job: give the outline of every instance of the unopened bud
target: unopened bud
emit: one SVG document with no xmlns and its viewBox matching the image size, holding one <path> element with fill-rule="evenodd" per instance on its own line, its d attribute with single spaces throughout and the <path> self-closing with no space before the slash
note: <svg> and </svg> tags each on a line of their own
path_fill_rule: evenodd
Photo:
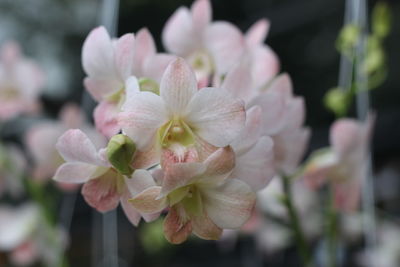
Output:
<svg viewBox="0 0 400 267">
<path fill-rule="evenodd" d="M 340 117 L 345 115 L 347 111 L 349 101 L 349 97 L 348 93 L 340 88 L 334 88 L 330 90 L 329 90 L 324 97 L 324 102 L 326 107 L 338 116 Z"/>
<path fill-rule="evenodd" d="M 119 134 L 112 137 L 108 144 L 107 149 L 107 156 L 109 161 L 117 171 L 124 175 L 129 176 L 135 171 L 131 165 L 136 149 L 136 145 L 127 135 Z"/>
</svg>

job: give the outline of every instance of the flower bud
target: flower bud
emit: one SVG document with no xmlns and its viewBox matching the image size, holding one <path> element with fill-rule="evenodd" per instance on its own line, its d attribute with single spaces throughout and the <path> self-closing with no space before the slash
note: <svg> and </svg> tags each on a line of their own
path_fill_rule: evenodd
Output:
<svg viewBox="0 0 400 267">
<path fill-rule="evenodd" d="M 346 114 L 348 107 L 349 101 L 349 97 L 348 93 L 340 88 L 332 88 L 334 89 L 329 90 L 324 97 L 324 102 L 326 107 L 338 116 L 340 117 Z"/>
<path fill-rule="evenodd" d="M 107 149 L 107 156 L 109 161 L 117 171 L 124 175 L 129 176 L 134 172 L 134 170 L 131 165 L 136 149 L 135 143 L 127 136 L 122 134 L 119 134 L 112 137 L 108 144 Z"/>
</svg>

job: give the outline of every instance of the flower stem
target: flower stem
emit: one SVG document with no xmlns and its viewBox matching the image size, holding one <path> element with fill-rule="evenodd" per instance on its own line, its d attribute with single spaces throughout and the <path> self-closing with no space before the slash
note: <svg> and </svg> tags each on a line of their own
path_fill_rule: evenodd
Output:
<svg viewBox="0 0 400 267">
<path fill-rule="evenodd" d="M 334 197 L 333 193 L 332 186 L 329 187 L 328 198 L 328 208 L 326 214 L 326 235 L 328 244 L 327 245 L 327 252 L 329 267 L 336 267 L 337 265 L 337 258 L 338 226 L 338 214 L 335 208 L 334 203 Z"/>
<path fill-rule="evenodd" d="M 285 206 L 290 220 L 290 224 L 296 241 L 297 248 L 302 260 L 303 266 L 309 267 L 313 266 L 311 258 L 311 254 L 310 249 L 306 241 L 304 233 L 295 207 L 293 201 L 292 192 L 291 188 L 290 177 L 282 174 L 281 178 L 285 196 L 283 199 L 283 202 Z"/>
</svg>

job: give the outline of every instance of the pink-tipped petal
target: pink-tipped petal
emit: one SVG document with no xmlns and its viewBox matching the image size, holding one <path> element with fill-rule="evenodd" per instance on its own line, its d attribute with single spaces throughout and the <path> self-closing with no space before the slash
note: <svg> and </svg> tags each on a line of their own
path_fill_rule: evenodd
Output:
<svg viewBox="0 0 400 267">
<path fill-rule="evenodd" d="M 195 75 L 193 71 L 183 58 L 178 58 L 171 62 L 167 68 L 161 80 L 160 85 L 160 95 L 166 103 L 170 111 L 175 115 L 175 114 L 179 115 L 186 111 L 187 106 L 189 102 L 197 91 L 197 81 Z"/>
<path fill-rule="evenodd" d="M 358 150 L 364 145 L 362 141 L 363 137 L 363 131 L 362 124 L 352 119 L 342 119 L 335 122 L 332 126 L 330 132 L 330 141 L 336 153 L 341 156 L 346 156 L 350 154 L 356 152 L 353 150 Z"/>
<path fill-rule="evenodd" d="M 98 78 L 86 77 L 84 80 L 84 85 L 86 89 L 97 102 L 99 102 L 105 99 L 122 88 L 123 84 L 120 82 L 114 79 Z"/>
<path fill-rule="evenodd" d="M 128 77 L 132 75 L 132 67 L 134 56 L 134 51 L 135 39 L 133 34 L 125 34 L 118 39 L 115 44 L 114 62 L 116 71 L 121 81 L 125 81 Z"/>
<path fill-rule="evenodd" d="M 244 39 L 242 34 L 238 28 L 231 24 L 227 22 L 215 22 L 208 27 L 205 36 L 205 44 L 211 54 L 213 58 L 216 69 L 217 74 L 224 74 L 228 72 L 230 68 L 234 66 L 242 55 L 244 48 Z"/>
<path fill-rule="evenodd" d="M 203 194 L 204 196 L 204 208 L 210 218 L 215 224 L 221 228 L 235 229 L 240 227 L 249 219 L 256 200 L 256 194 L 252 191 L 248 185 L 241 181 L 236 179 L 229 179 L 222 185 L 214 189 L 204 190 Z"/>
<path fill-rule="evenodd" d="M 123 112 L 119 113 L 118 118 L 118 122 L 125 134 L 127 134 L 135 143 L 138 149 L 143 151 L 149 149 L 155 139 L 156 132 L 160 127 L 168 121 L 167 112 L 163 99 L 157 95 L 149 92 L 142 92 L 135 94 L 128 98 L 122 108 Z"/>
<path fill-rule="evenodd" d="M 119 111 L 117 104 L 111 102 L 101 101 L 95 109 L 93 114 L 96 128 L 99 132 L 108 138 L 110 138 L 115 135 L 120 131 L 120 127 L 118 124 L 118 120 L 117 118 Z"/>
<path fill-rule="evenodd" d="M 127 201 L 131 198 L 131 194 L 126 191 L 122 196 L 120 201 L 121 205 L 122 208 L 125 214 L 128 219 L 134 226 L 138 226 L 139 223 L 141 218 L 141 214 Z"/>
<path fill-rule="evenodd" d="M 238 155 L 236 161 L 236 165 L 231 175 L 233 177 L 241 180 L 247 183 L 251 187 L 253 191 L 258 191 L 264 188 L 269 183 L 276 173 L 275 170 L 274 159 L 273 146 L 273 142 L 271 138 L 265 136 L 260 138 L 258 142 L 247 152 L 241 155 Z"/>
<path fill-rule="evenodd" d="M 93 178 L 97 177 L 103 174 L 107 170 L 106 168 L 102 169 L 95 165 L 77 162 L 68 162 L 61 165 L 57 170 L 53 178 L 57 182 L 73 184 L 71 183 L 84 183 L 88 181 Z"/>
<path fill-rule="evenodd" d="M 234 168 L 235 164 L 235 154 L 231 147 L 229 146 L 225 146 L 227 147 L 220 148 L 218 149 L 209 156 L 204 162 L 204 163 L 207 167 L 207 169 L 204 175 L 205 177 L 201 180 L 204 182 L 209 179 L 213 180 L 213 176 L 217 176 L 221 175 L 226 174 L 232 170 Z"/>
<path fill-rule="evenodd" d="M 154 56 L 156 52 L 156 48 L 153 37 L 147 28 L 143 28 L 137 32 L 136 36 L 134 54 L 132 70 L 133 74 L 138 77 L 145 76 L 143 72 L 144 72 L 144 67 L 145 63 L 150 57 Z"/>
<path fill-rule="evenodd" d="M 190 11 L 185 7 L 181 7 L 170 17 L 165 26 L 162 33 L 162 41 L 167 51 L 171 52 L 179 56 L 186 56 L 190 53 L 194 51 L 200 45 L 199 40 L 200 36 L 196 35 L 194 29 Z"/>
<path fill-rule="evenodd" d="M 79 162 L 102 166 L 106 165 L 98 156 L 97 150 L 92 142 L 85 133 L 78 129 L 71 129 L 64 133 L 58 140 L 56 147 L 61 156 L 68 162 Z"/>
<path fill-rule="evenodd" d="M 251 86 L 253 82 L 252 77 L 250 70 L 251 65 L 249 64 L 248 60 L 242 60 L 240 63 L 235 65 L 227 74 L 221 86 L 221 88 L 226 90 L 230 92 L 233 96 L 242 99 L 247 102 L 251 99 L 254 93 L 252 86 Z"/>
<path fill-rule="evenodd" d="M 85 120 L 84 115 L 79 106 L 73 103 L 68 103 L 61 109 L 60 114 L 59 116 L 64 125 L 65 125 L 69 128 L 77 128 L 83 125 Z"/>
<path fill-rule="evenodd" d="M 110 170 L 99 178 L 93 179 L 84 184 L 82 188 L 82 194 L 85 200 L 90 206 L 94 208 L 100 212 L 106 212 L 115 209 L 118 205 L 122 194 L 118 190 L 118 183 L 119 183 L 117 175 L 115 172 Z"/>
<path fill-rule="evenodd" d="M 179 244 L 184 242 L 192 232 L 192 225 L 190 220 L 186 218 L 185 214 L 179 214 L 185 212 L 181 209 L 179 209 L 180 212 L 177 211 L 177 207 L 172 207 L 169 211 L 164 221 L 164 234 L 166 238 L 170 243 L 175 244 Z"/>
<path fill-rule="evenodd" d="M 218 147 L 223 147 L 228 145 L 237 137 L 244 126 L 245 120 L 245 115 L 244 104 L 242 100 L 231 97 L 228 92 L 222 89 L 212 88 L 203 88 L 194 96 L 189 104 L 189 110 L 187 118 L 189 125 L 195 129 L 196 134 L 211 144 Z"/>
<path fill-rule="evenodd" d="M 245 36 L 247 44 L 251 47 L 262 44 L 264 41 L 268 33 L 270 26 L 270 22 L 266 19 L 260 19 L 249 28 Z"/>
<path fill-rule="evenodd" d="M 206 240 L 217 240 L 221 237 L 222 233 L 222 229 L 215 224 L 207 215 L 208 214 L 200 214 L 202 215 L 195 216 L 191 216 L 191 222 L 193 230 L 193 233 L 199 237 Z"/>
<path fill-rule="evenodd" d="M 204 31 L 204 30 L 208 25 L 211 21 L 212 17 L 212 12 L 211 5 L 209 0 L 196 0 L 192 5 L 191 9 L 193 21 L 193 26 L 195 30 L 195 32 L 200 33 Z"/>
<path fill-rule="evenodd" d="M 279 72 L 280 65 L 278 57 L 272 49 L 265 45 L 256 47 L 251 50 L 252 55 L 253 59 L 252 64 L 252 76 L 254 83 L 254 87 L 258 88 L 266 84 L 272 80 Z"/>
<path fill-rule="evenodd" d="M 157 186 L 152 186 L 137 194 L 132 198 L 128 202 L 137 210 L 141 213 L 146 214 L 153 214 L 161 211 L 167 207 L 167 198 L 158 198 L 159 195 L 161 191 L 161 187 Z"/>
<path fill-rule="evenodd" d="M 156 186 L 154 179 L 149 171 L 145 170 L 137 169 L 133 174 L 131 178 L 125 178 L 125 183 L 132 197 L 140 193 L 146 189 L 153 186 Z"/>
<path fill-rule="evenodd" d="M 161 81 L 162 76 L 164 73 L 166 69 L 171 62 L 176 59 L 176 56 L 162 53 L 159 53 L 147 59 L 144 65 L 143 70 L 143 76 L 152 79 L 158 83 Z"/>
</svg>

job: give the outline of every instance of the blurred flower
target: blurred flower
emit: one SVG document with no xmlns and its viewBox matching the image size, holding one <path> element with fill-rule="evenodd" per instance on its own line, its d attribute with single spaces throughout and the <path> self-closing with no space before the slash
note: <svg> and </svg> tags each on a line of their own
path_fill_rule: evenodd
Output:
<svg viewBox="0 0 400 267">
<path fill-rule="evenodd" d="M 0 49 L 0 120 L 5 120 L 10 119 L 21 114 L 30 114 L 38 112 L 40 108 L 39 99 L 40 90 L 44 85 L 44 75 L 39 67 L 35 62 L 25 58 L 21 54 L 19 45 L 14 42 L 9 42 L 2 45 Z"/>
</svg>

